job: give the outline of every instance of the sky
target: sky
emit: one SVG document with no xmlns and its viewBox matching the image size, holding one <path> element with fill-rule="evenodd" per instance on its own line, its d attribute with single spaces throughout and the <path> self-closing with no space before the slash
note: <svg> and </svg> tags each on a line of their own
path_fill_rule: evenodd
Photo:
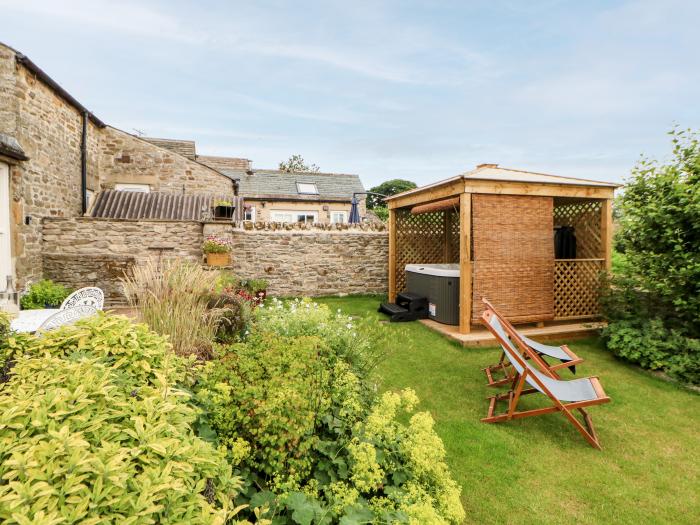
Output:
<svg viewBox="0 0 700 525">
<path fill-rule="evenodd" d="M 467 1 L 215 1 L 0 0 L 0 41 L 24 53 L 98 117 L 119 129 L 148 136 L 195 140 L 198 154 L 251 158 L 254 168 L 275 168 L 279 162 L 296 153 L 328 172 L 358 173 L 367 189 L 391 178 L 410 179 L 420 185 L 457 175 L 484 163 L 574 177 L 622 182 L 642 155 L 662 160 L 670 154 L 668 131 L 675 127 L 700 129 L 700 1 L 557 1 L 553 0 Z"/>
</svg>

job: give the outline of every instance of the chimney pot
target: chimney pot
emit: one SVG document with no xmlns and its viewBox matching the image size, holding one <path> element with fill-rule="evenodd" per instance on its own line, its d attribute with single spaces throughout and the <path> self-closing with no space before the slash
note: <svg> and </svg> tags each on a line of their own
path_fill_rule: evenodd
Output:
<svg viewBox="0 0 700 525">
<path fill-rule="evenodd" d="M 477 169 L 484 168 L 497 168 L 499 164 L 495 163 L 484 163 L 476 166 Z"/>
</svg>

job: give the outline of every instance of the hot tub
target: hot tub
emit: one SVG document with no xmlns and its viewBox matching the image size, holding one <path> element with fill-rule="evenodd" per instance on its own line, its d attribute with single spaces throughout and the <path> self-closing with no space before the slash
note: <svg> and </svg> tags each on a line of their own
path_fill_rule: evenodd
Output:
<svg viewBox="0 0 700 525">
<path fill-rule="evenodd" d="M 405 266 L 407 291 L 427 297 L 429 304 L 429 318 L 444 324 L 459 325 L 459 264 L 409 264 Z"/>
</svg>

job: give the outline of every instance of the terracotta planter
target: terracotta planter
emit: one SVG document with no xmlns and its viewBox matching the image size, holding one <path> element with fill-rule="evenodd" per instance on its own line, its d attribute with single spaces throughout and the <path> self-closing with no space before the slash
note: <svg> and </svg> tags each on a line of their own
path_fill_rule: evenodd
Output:
<svg viewBox="0 0 700 525">
<path fill-rule="evenodd" d="M 207 264 L 211 266 L 229 266 L 231 258 L 229 253 L 207 253 L 206 258 Z"/>
</svg>

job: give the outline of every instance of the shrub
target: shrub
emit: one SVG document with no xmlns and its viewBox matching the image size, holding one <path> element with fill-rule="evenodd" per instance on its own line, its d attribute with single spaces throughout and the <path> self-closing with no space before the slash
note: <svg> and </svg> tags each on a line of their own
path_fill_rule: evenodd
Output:
<svg viewBox="0 0 700 525">
<path fill-rule="evenodd" d="M 376 321 L 353 319 L 307 300 L 283 303 L 275 300 L 256 310 L 252 336 L 223 350 L 218 359 L 207 363 L 196 387 L 196 397 L 206 411 L 206 420 L 240 473 L 247 478 L 247 497 L 252 506 L 269 505 L 276 515 L 274 523 L 460 523 L 464 516 L 457 485 L 451 479 L 444 461 L 444 449 L 428 413 L 413 414 L 407 423 L 403 421 L 412 413 L 418 400 L 411 391 L 377 397 L 370 373 L 382 353 L 382 333 Z"/>
<path fill-rule="evenodd" d="M 139 319 L 147 324 L 158 333 L 168 335 L 176 353 L 181 354 L 196 354 L 203 357 L 211 356 L 212 347 L 223 311 L 209 308 L 211 291 L 215 289 L 219 276 L 217 272 L 205 270 L 200 265 L 179 259 L 166 260 L 161 262 L 152 259 L 135 267 L 131 275 L 122 280 L 125 295 L 130 305 L 137 308 Z"/>
<path fill-rule="evenodd" d="M 248 327 L 252 319 L 252 310 L 256 304 L 252 298 L 245 297 L 238 292 L 231 291 L 227 288 L 225 292 L 217 293 L 213 293 L 208 296 L 208 309 L 220 312 L 215 337 L 216 341 L 220 343 L 232 343 L 238 340 L 239 338 Z"/>
<path fill-rule="evenodd" d="M 184 387 L 193 363 L 172 353 L 166 340 L 141 325 L 134 325 L 125 318 L 100 315 L 39 336 L 9 337 L 6 343 L 16 361 L 9 380 L 0 389 L 0 519 L 5 523 L 222 523 L 234 515 L 233 498 L 242 485 L 220 453 L 192 431 L 199 414 Z"/>
<path fill-rule="evenodd" d="M 65 299 L 71 292 L 71 290 L 60 284 L 55 283 L 47 278 L 30 285 L 28 293 L 21 297 L 20 304 L 23 309 L 41 309 L 49 307 L 59 307 Z"/>
<path fill-rule="evenodd" d="M 699 382 L 700 356 L 697 349 L 700 344 L 700 239 L 700 141 L 695 133 L 675 130 L 671 133 L 673 144 L 673 160 L 665 166 L 645 159 L 635 168 L 618 203 L 621 214 L 620 229 L 616 239 L 616 248 L 624 254 L 624 264 L 616 264 L 616 275 L 603 295 L 602 304 L 610 325 L 603 333 L 608 346 L 615 354 L 647 368 L 660 369 L 684 381 Z"/>
</svg>

